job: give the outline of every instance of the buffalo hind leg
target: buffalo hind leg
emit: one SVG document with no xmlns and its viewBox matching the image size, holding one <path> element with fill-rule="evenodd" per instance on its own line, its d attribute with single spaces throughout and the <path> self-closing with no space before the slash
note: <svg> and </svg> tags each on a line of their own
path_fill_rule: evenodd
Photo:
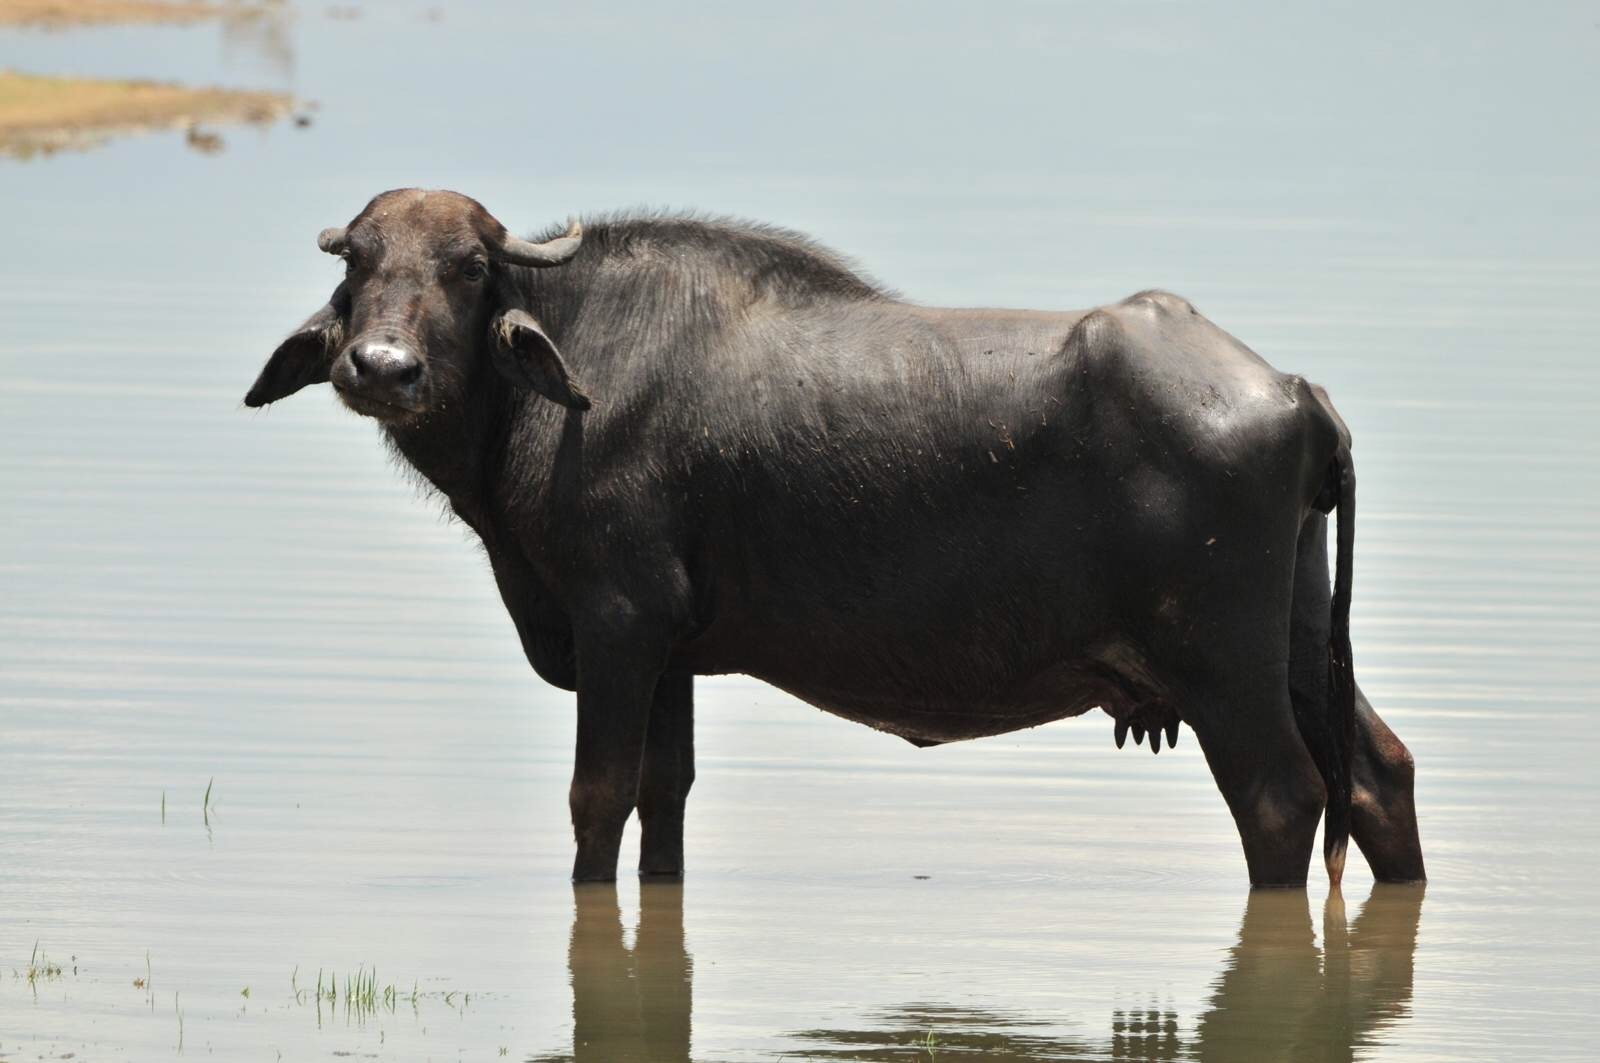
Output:
<svg viewBox="0 0 1600 1063">
<path fill-rule="evenodd" d="M 1408 749 L 1378 716 L 1358 686 L 1356 697 L 1356 732 L 1353 767 L 1353 791 L 1351 835 L 1368 862 L 1375 878 L 1381 882 L 1413 882 L 1426 880 L 1414 802 L 1414 762 Z"/>
<path fill-rule="evenodd" d="M 638 800 L 638 813 L 642 830 L 639 870 L 640 876 L 669 878 L 682 876 L 684 865 L 684 816 L 686 799 L 695 777 L 693 727 L 693 675 L 669 672 L 658 681 L 650 713 Z"/>
<path fill-rule="evenodd" d="M 1295 725 L 1286 682 L 1274 668 L 1257 674 L 1272 681 L 1194 700 L 1183 716 L 1195 732 L 1217 784 L 1237 825 L 1253 887 L 1303 887 L 1306 882 L 1316 831 L 1326 800 L 1326 787 Z"/>
</svg>

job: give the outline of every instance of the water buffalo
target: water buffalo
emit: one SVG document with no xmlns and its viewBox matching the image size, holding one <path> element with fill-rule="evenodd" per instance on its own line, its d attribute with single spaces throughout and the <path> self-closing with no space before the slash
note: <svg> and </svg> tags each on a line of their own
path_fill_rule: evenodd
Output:
<svg viewBox="0 0 1600 1063">
<path fill-rule="evenodd" d="M 578 881 L 614 878 L 623 824 L 636 808 L 642 824 L 641 874 L 681 875 L 684 802 L 693 779 L 692 677 L 747 672 L 828 711 L 926 745 L 1013 731 L 1100 708 L 1155 751 L 1191 726 L 1238 827 L 1253 885 L 1303 885 L 1319 819 L 1326 808 L 1325 865 L 1337 886 L 1351 835 L 1384 881 L 1424 878 L 1412 796 L 1413 760 L 1355 688 L 1348 635 L 1354 496 L 1348 432 L 1320 389 L 1280 373 L 1177 296 L 1152 290 L 1088 313 L 928 308 L 895 297 L 804 237 L 768 227 L 670 216 L 612 217 L 529 242 L 514 237 L 476 201 L 453 192 L 406 189 L 377 195 L 348 226 L 322 231 L 318 246 L 347 260 L 347 275 L 326 304 L 272 354 L 244 401 L 255 408 L 327 380 L 350 409 L 369 416 L 483 542 L 501 595 L 536 673 L 577 695 L 577 743 L 570 797 Z M 1326 513 L 1338 508 L 1335 579 L 1330 590 Z"/>
</svg>

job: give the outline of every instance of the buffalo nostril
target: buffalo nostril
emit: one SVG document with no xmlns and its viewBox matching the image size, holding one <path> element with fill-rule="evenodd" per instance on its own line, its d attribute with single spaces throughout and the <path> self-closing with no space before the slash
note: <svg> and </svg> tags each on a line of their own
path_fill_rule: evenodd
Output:
<svg viewBox="0 0 1600 1063">
<path fill-rule="evenodd" d="M 411 388 L 419 383 L 424 374 L 425 368 L 420 357 L 403 347 L 376 342 L 363 342 L 348 349 L 349 369 L 346 380 L 347 386 L 368 389 Z"/>
</svg>

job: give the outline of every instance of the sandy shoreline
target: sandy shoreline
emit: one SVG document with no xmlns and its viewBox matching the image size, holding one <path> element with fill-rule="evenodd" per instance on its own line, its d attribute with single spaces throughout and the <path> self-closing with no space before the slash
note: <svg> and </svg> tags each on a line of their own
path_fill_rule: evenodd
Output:
<svg viewBox="0 0 1600 1063">
<path fill-rule="evenodd" d="M 290 97 L 279 93 L 187 87 L 161 82 L 50 77 L 13 72 L 0 72 L 0 156 L 24 157 L 92 146 L 114 135 L 174 128 L 189 128 L 192 143 L 204 151 L 219 143 L 213 134 L 198 132 L 200 124 L 266 124 L 284 116 L 293 105 Z"/>
<path fill-rule="evenodd" d="M 0 26 L 54 28 L 114 24 L 185 24 L 212 18 L 252 16 L 262 13 L 268 5 L 249 3 L 165 2 L 155 0 L 0 0 Z"/>
</svg>

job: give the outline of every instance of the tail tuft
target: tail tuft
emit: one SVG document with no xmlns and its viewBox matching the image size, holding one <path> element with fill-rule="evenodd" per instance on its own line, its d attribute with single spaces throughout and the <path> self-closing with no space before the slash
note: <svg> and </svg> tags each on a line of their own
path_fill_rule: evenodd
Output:
<svg viewBox="0 0 1600 1063">
<path fill-rule="evenodd" d="M 1340 841 L 1335 848 L 1325 847 L 1325 863 L 1331 889 L 1335 891 L 1340 890 L 1347 852 L 1347 841 Z"/>
</svg>

